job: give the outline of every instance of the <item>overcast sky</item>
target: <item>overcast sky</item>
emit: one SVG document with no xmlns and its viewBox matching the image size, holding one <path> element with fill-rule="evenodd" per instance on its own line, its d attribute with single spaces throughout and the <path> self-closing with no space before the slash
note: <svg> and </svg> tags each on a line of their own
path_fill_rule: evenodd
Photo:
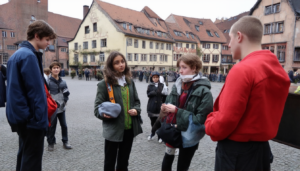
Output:
<svg viewBox="0 0 300 171">
<path fill-rule="evenodd" d="M 138 11 L 142 10 L 144 6 L 148 6 L 163 19 L 165 19 L 171 14 L 175 14 L 189 17 L 202 18 L 210 18 L 213 22 L 217 18 L 226 17 L 228 18 L 250 10 L 253 6 L 257 0 L 104 0 L 104 1 L 120 6 Z M 49 6 L 49 11 L 52 12 L 63 15 L 81 19 L 83 18 L 83 5 L 91 6 L 92 0 L 48 0 Z M 0 0 L 0 4 L 7 3 L 9 0 Z"/>
</svg>

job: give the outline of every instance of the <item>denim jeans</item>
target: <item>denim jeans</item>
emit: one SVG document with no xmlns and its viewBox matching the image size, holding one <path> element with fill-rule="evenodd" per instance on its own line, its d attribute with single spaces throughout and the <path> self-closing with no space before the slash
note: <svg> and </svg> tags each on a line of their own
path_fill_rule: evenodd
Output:
<svg viewBox="0 0 300 171">
<path fill-rule="evenodd" d="M 68 141 L 68 135 L 67 126 L 66 122 L 65 111 L 62 113 L 57 114 L 56 118 L 55 118 L 51 124 L 51 126 L 48 130 L 47 140 L 49 145 L 52 145 L 56 143 L 55 132 L 56 132 L 57 118 L 59 121 L 61 126 L 62 134 L 62 141 L 63 143 L 67 143 Z"/>
</svg>

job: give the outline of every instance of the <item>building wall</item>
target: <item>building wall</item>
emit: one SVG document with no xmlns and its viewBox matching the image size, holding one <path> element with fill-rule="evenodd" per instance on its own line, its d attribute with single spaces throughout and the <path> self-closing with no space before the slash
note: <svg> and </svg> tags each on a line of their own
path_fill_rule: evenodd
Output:
<svg viewBox="0 0 300 171">
<path fill-rule="evenodd" d="M 263 25 L 270 23 L 282 21 L 284 21 L 284 29 L 283 33 L 263 35 L 262 44 L 273 44 L 275 48 L 274 53 L 275 51 L 275 55 L 277 55 L 277 45 L 286 42 L 286 47 L 285 62 L 281 62 L 281 65 L 283 65 L 285 70 L 287 70 L 291 69 L 292 65 L 296 65 L 293 61 L 294 48 L 293 41 L 294 32 L 295 24 L 295 17 L 294 13 L 287 0 L 263 0 L 260 4 L 258 8 L 254 11 L 252 16 L 256 16 L 257 17 L 262 21 Z M 265 15 L 265 7 L 274 4 L 278 4 L 276 3 L 281 3 L 280 12 L 278 13 L 273 14 Z M 264 29 L 265 31 L 265 27 L 264 25 Z"/>
<path fill-rule="evenodd" d="M 1 55 L 0 60 L 0 64 L 6 64 L 6 59 L 8 60 L 8 58 L 3 59 L 5 58 L 3 57 L 7 55 L 3 55 L 7 53 L 9 58 L 17 49 L 17 45 L 16 47 L 14 44 L 15 43 L 17 39 L 16 37 L 17 35 L 14 30 L 4 29 L 0 29 L 0 57 Z M 12 50 L 8 49 L 7 45 L 11 45 L 15 47 L 15 50 Z M 2 31 L 5 31 L 7 36 L 5 37 L 2 36 Z M 15 37 L 11 37 L 11 32 L 13 32 L 15 33 Z"/>
<path fill-rule="evenodd" d="M 197 45 L 200 47 L 201 47 L 202 53 L 201 59 L 203 66 L 203 68 L 207 67 L 207 70 L 202 71 L 204 72 L 211 73 L 211 72 L 218 72 L 220 68 L 221 60 L 221 56 L 222 58 L 221 52 L 222 44 L 220 43 L 202 42 L 200 42 L 202 43 Z M 203 61 L 203 55 L 206 54 L 210 54 L 210 58 L 209 62 L 207 62 Z M 216 62 L 213 61 L 213 55 L 219 55 L 219 60 Z M 203 48 L 203 44 L 210 44 L 210 48 L 209 49 L 205 48 Z M 217 44 L 219 46 L 218 49 L 214 49 L 213 44 Z M 216 71 L 216 68 L 218 68 L 218 70 Z"/>
</svg>

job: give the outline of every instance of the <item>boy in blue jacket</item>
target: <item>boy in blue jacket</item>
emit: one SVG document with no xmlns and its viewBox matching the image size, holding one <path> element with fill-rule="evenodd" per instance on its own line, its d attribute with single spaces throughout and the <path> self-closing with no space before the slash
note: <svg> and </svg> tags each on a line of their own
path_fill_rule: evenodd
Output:
<svg viewBox="0 0 300 171">
<path fill-rule="evenodd" d="M 6 110 L 7 118 L 13 132 L 17 132 L 19 139 L 19 149 L 17 157 L 17 164 L 16 169 L 17 171 L 24 170 L 32 170 L 37 171 L 42 170 L 42 159 L 44 144 L 44 139 L 48 126 L 47 106 L 47 102 L 45 86 L 46 82 L 43 76 L 42 59 L 42 54 L 38 49 L 45 49 L 49 45 L 51 40 L 56 38 L 56 35 L 50 25 L 43 21 L 36 21 L 29 25 L 27 32 L 27 41 L 22 42 L 19 49 L 12 55 L 8 61 L 7 66 L 7 105 Z"/>
</svg>

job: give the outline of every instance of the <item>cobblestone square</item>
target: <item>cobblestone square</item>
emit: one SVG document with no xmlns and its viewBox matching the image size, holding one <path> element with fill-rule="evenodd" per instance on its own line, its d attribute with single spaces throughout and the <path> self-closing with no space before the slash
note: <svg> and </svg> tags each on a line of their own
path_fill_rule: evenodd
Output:
<svg viewBox="0 0 300 171">
<path fill-rule="evenodd" d="M 46 151 L 48 145 L 45 137 L 43 163 L 43 170 L 48 171 L 68 170 L 75 171 L 96 171 L 103 170 L 104 152 L 104 140 L 102 137 L 102 122 L 94 116 L 93 109 L 97 86 L 97 81 L 93 79 L 92 81 L 78 80 L 77 78 L 73 79 L 69 77 L 65 77 L 70 91 L 70 99 L 67 105 L 66 115 L 67 119 L 69 139 L 69 143 L 73 146 L 73 150 L 67 150 L 63 149 L 61 139 L 61 130 L 58 123 L 56 134 L 57 143 L 53 152 Z M 142 126 L 144 133 L 139 135 L 134 141 L 130 161 L 129 170 L 144 171 L 156 171 L 160 170 L 161 163 L 165 152 L 165 144 L 159 144 L 156 140 L 147 141 L 147 137 L 150 133 L 150 121 L 147 115 L 146 108 L 148 99 L 146 94 L 147 84 L 136 80 L 136 84 L 141 102 L 142 116 L 144 123 Z M 15 170 L 17 152 L 18 150 L 18 143 L 17 134 L 11 132 L 10 128 L 5 115 L 5 108 L 0 108 L 0 171 L 6 171 Z M 295 171 L 300 170 L 300 150 L 273 141 L 269 141 L 275 158 L 272 166 L 272 170 L 281 171 Z M 210 137 L 206 136 L 200 142 L 199 148 L 196 152 L 190 167 L 190 171 L 210 171 L 214 169 L 214 163 L 216 142 L 211 141 Z M 223 85 L 222 83 L 212 83 L 212 92 L 214 99 L 217 97 Z M 176 167 L 177 159 L 175 159 L 173 166 L 174 171 Z M 169 83 L 170 89 L 173 83 Z"/>
</svg>

